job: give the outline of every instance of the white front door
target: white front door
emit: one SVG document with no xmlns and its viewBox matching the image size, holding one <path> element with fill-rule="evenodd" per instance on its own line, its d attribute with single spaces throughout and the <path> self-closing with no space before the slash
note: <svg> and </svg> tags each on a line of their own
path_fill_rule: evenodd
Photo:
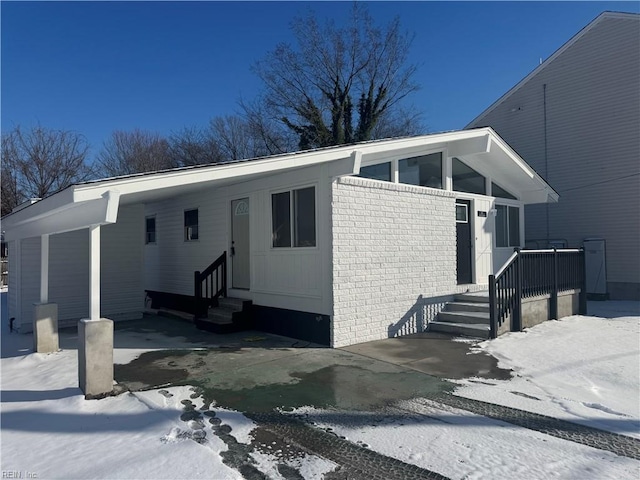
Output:
<svg viewBox="0 0 640 480">
<path fill-rule="evenodd" d="M 249 197 L 231 201 L 231 259 L 232 281 L 232 288 L 245 289 L 250 289 L 250 210 Z"/>
</svg>

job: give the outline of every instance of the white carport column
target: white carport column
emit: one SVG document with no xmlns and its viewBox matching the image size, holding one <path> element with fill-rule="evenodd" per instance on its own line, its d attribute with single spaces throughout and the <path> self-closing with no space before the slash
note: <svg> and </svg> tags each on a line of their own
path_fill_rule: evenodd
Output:
<svg viewBox="0 0 640 480">
<path fill-rule="evenodd" d="M 79 386 L 87 399 L 100 398 L 112 392 L 113 388 L 113 321 L 100 317 L 100 264 L 101 260 L 100 245 L 100 225 L 93 225 L 89 228 L 90 236 L 90 257 L 89 261 L 90 293 L 90 300 L 89 304 L 90 318 L 80 320 L 78 327 L 79 345 L 78 349 L 79 373 Z"/>
<path fill-rule="evenodd" d="M 56 303 L 49 303 L 49 238 L 49 234 L 41 235 L 40 302 L 34 304 L 33 332 L 34 350 L 39 353 L 51 353 L 59 350 L 58 323 L 58 307 Z"/>
</svg>

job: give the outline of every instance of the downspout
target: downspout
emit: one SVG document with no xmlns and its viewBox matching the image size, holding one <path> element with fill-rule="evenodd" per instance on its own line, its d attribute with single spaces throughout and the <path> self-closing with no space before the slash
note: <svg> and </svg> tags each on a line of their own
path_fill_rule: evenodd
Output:
<svg viewBox="0 0 640 480">
<path fill-rule="evenodd" d="M 544 154 L 545 176 L 545 181 L 550 184 L 549 174 L 548 167 L 548 144 L 547 121 L 547 97 L 546 93 L 547 85 L 546 82 L 543 86 L 543 117 L 544 139 Z M 545 204 L 546 230 L 546 235 L 547 243 L 549 243 L 550 239 L 549 205 L 548 200 Z"/>
</svg>

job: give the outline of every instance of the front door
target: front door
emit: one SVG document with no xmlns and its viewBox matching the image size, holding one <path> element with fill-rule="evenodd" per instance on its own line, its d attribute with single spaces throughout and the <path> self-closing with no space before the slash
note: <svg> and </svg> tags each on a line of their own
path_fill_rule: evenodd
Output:
<svg viewBox="0 0 640 480">
<path fill-rule="evenodd" d="M 456 200 L 455 209 L 456 207 L 456 222 L 457 244 L 457 284 L 468 284 L 472 283 L 472 252 L 470 212 L 471 212 L 471 201 L 467 200 Z"/>
<path fill-rule="evenodd" d="M 231 201 L 231 254 L 232 288 L 245 289 L 250 289 L 250 218 L 249 197 Z"/>
</svg>

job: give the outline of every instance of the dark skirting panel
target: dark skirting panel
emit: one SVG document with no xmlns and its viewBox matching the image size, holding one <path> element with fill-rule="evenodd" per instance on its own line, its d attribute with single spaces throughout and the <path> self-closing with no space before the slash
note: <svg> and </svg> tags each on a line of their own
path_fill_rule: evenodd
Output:
<svg viewBox="0 0 640 480">
<path fill-rule="evenodd" d="M 330 319 L 328 315 L 323 315 L 256 305 L 252 305 L 254 329 L 285 336 L 329 346 L 330 344 Z"/>
</svg>

